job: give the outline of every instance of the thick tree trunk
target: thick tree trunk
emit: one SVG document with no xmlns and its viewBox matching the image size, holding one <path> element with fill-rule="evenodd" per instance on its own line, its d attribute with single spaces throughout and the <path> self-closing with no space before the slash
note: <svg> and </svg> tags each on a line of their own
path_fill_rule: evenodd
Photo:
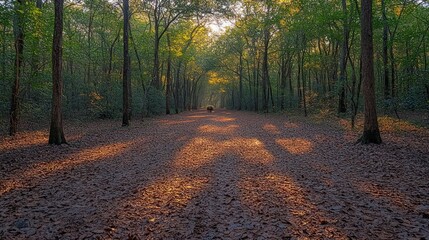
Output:
<svg viewBox="0 0 429 240">
<path fill-rule="evenodd" d="M 130 92 L 130 67 L 129 46 L 128 42 L 129 38 L 129 0 L 124 0 L 123 3 L 124 26 L 123 27 L 123 65 L 123 111 L 122 126 L 129 126 L 130 116 L 130 100 L 129 96 Z"/>
<path fill-rule="evenodd" d="M 12 91 L 10 113 L 10 122 L 9 135 L 13 136 L 16 134 L 18 126 L 20 108 L 19 104 L 20 84 L 22 67 L 23 57 L 24 41 L 23 24 L 23 14 L 20 9 L 24 4 L 24 0 L 18 0 L 16 4 L 17 4 L 15 14 L 14 24 L 15 44 L 14 42 L 15 48 L 15 53 L 14 76 L 14 82 L 12 87 Z"/>
<path fill-rule="evenodd" d="M 364 102 L 364 112 L 365 116 L 363 136 L 358 140 L 363 144 L 374 143 L 378 144 L 382 142 L 379 130 L 376 109 L 376 104 L 374 84 L 375 84 L 374 77 L 373 54 L 372 8 L 372 0 L 361 0 L 361 47 L 362 69 L 362 75 L 365 99 Z"/>
<path fill-rule="evenodd" d="M 64 0 L 55 0 L 54 4 L 55 8 L 54 30 L 53 37 L 52 64 L 53 93 L 52 98 L 51 122 L 50 127 L 49 144 L 55 144 L 59 145 L 67 142 L 66 141 L 63 130 L 63 121 L 61 108 L 62 102 L 62 91 L 63 87 L 62 76 L 62 49 L 63 15 L 63 8 Z"/>
</svg>

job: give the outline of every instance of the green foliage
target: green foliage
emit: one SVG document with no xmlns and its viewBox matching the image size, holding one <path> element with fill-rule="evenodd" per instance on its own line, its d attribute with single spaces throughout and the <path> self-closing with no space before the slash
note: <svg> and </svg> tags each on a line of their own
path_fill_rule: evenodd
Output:
<svg viewBox="0 0 429 240">
<path fill-rule="evenodd" d="M 145 110 L 144 115 L 148 116 L 161 115 L 165 113 L 165 97 L 163 93 L 163 92 L 152 87 L 149 87 L 147 91 L 146 96 L 145 103 L 144 101 Z"/>
<path fill-rule="evenodd" d="M 298 97 L 298 93 L 304 90 L 308 109 L 313 110 L 327 109 L 335 113 L 340 83 L 338 79 L 340 50 L 344 35 L 342 30 L 345 23 L 349 28 L 349 58 L 347 64 L 346 97 L 356 96 L 358 83 L 352 84 L 353 69 L 358 82 L 359 76 L 360 46 L 359 10 L 354 1 L 347 1 L 347 12 L 342 11 L 341 1 L 310 0 L 306 1 L 240 1 L 236 8 L 228 8 L 236 2 L 231 0 L 215 1 L 159 1 L 132 2 L 130 53 L 131 57 L 132 107 L 134 115 L 159 115 L 165 113 L 165 92 L 167 60 L 171 59 L 172 89 L 171 107 L 175 109 L 175 98 L 177 94 L 178 111 L 210 103 L 236 109 L 239 103 L 240 75 L 242 80 L 242 109 L 259 111 L 262 105 L 262 65 L 264 53 L 264 29 L 268 29 L 269 34 L 268 59 L 270 108 L 279 110 L 282 101 L 285 108 L 302 108 L 303 99 Z M 69 2 L 64 13 L 63 71 L 64 81 L 64 113 L 66 117 L 116 118 L 121 116 L 122 102 L 122 66 L 123 62 L 122 29 L 122 11 L 117 4 L 106 0 L 87 0 L 79 2 Z M 428 108 L 425 88 L 429 83 L 427 60 L 429 53 L 428 6 L 414 1 L 386 0 L 387 22 L 389 29 L 388 48 L 392 47 L 393 56 L 389 56 L 389 77 L 392 71 L 390 62 L 394 61 L 396 95 L 393 100 L 384 101 L 382 77 L 382 43 L 383 25 L 380 2 L 374 2 L 374 33 L 376 86 L 380 106 L 386 109 L 394 107 L 413 109 Z M 51 93 L 51 54 L 53 19 L 53 4 L 47 0 L 39 10 L 31 0 L 18 9 L 14 9 L 14 1 L 7 0 L 0 3 L 0 91 L 0 113 L 7 118 L 11 86 L 13 81 L 14 47 L 13 20 L 15 13 L 24 16 L 24 65 L 21 87 L 22 117 L 49 114 Z M 163 19 L 159 21 L 161 31 L 165 30 L 159 45 L 160 75 L 164 90 L 156 90 L 150 87 L 154 66 L 154 4 L 159 4 Z M 211 35 L 205 21 L 224 17 L 233 19 L 232 26 L 219 36 Z M 298 66 L 302 59 L 302 68 L 298 73 Z M 306 84 L 303 90 L 303 76 Z"/>
</svg>

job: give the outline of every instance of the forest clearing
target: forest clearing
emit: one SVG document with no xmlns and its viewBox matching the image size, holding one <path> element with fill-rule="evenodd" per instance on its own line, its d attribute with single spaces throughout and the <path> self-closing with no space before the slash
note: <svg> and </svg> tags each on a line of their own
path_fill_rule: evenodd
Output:
<svg viewBox="0 0 429 240">
<path fill-rule="evenodd" d="M 204 109 L 175 115 L 169 115 L 134 123 L 127 128 L 120 127 L 117 121 L 101 120 L 90 123 L 66 122 L 65 128 L 69 144 L 58 146 L 47 144 L 48 130 L 22 132 L 14 137 L 3 137 L 0 141 L 0 239 L 246 239 L 429 239 L 429 130 L 403 121 L 380 121 L 384 144 L 355 145 L 359 133 L 351 128 L 348 122 L 337 117 L 333 125 L 324 121 L 285 114 L 260 114 L 249 112 L 218 110 L 210 113 Z"/>
</svg>

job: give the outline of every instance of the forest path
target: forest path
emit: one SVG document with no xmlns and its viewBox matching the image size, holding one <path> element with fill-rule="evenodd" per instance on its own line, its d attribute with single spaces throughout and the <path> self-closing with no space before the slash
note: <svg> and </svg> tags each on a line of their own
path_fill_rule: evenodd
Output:
<svg viewBox="0 0 429 240">
<path fill-rule="evenodd" d="M 267 115 L 221 110 L 210 113 L 201 110 L 177 115 L 166 116 L 142 122 L 134 121 L 129 128 L 120 128 L 117 121 L 102 121 L 86 124 L 69 124 L 65 128 L 70 145 L 48 146 L 46 131 L 24 133 L 13 139 L 0 139 L 0 239 L 108 239 L 112 238 L 123 239 L 302 239 L 429 239 L 429 132 L 425 130 L 402 133 L 383 133 L 383 145 L 355 145 L 356 134 L 340 127 L 272 114 Z"/>
</svg>

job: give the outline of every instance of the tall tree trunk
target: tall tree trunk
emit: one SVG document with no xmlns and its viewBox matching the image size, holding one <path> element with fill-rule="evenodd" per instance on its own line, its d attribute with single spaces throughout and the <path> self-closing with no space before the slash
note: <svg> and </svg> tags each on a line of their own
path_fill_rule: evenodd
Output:
<svg viewBox="0 0 429 240">
<path fill-rule="evenodd" d="M 15 50 L 14 78 L 14 82 L 12 88 L 11 104 L 10 113 L 10 122 L 9 135 L 13 136 L 16 134 L 18 126 L 20 106 L 19 105 L 20 83 L 21 77 L 23 57 L 24 42 L 23 21 L 23 13 L 21 13 L 21 9 L 24 5 L 24 0 L 17 0 L 14 20 Z"/>
<path fill-rule="evenodd" d="M 93 4 L 94 6 L 94 4 L 93 0 L 90 0 L 89 12 L 89 16 L 87 42 L 88 49 L 87 52 L 88 61 L 87 66 L 86 79 L 88 90 L 92 81 L 91 69 L 92 67 L 92 44 L 93 26 L 94 16 L 95 14 Z"/>
<path fill-rule="evenodd" d="M 255 68 L 255 84 L 256 82 L 255 91 L 255 111 L 259 112 L 259 77 L 260 65 L 260 61 L 258 58 L 257 61 Z"/>
<path fill-rule="evenodd" d="M 283 110 L 285 109 L 285 97 L 286 79 L 287 71 L 286 54 L 282 53 L 280 61 L 281 61 L 280 66 L 280 105 L 280 109 Z"/>
<path fill-rule="evenodd" d="M 187 69 L 186 62 L 183 69 L 183 75 L 182 73 L 183 81 L 183 110 L 186 110 L 187 97 L 188 93 L 187 91 L 188 87 L 188 82 L 186 76 Z"/>
<path fill-rule="evenodd" d="M 423 51 L 424 57 L 423 55 L 424 63 L 424 69 L 427 74 L 428 72 L 428 64 L 427 57 L 426 44 L 427 43 L 423 42 Z M 429 101 L 429 83 L 426 83 L 425 85 L 426 91 L 427 101 Z"/>
<path fill-rule="evenodd" d="M 166 114 L 170 114 L 170 110 L 171 94 L 171 54 L 171 46 L 169 34 L 167 34 L 167 42 L 169 51 L 168 54 L 167 64 L 166 83 Z"/>
<path fill-rule="evenodd" d="M 123 33 L 123 86 L 123 111 L 122 126 L 129 126 L 130 116 L 130 102 L 129 98 L 130 88 L 130 67 L 129 46 L 128 42 L 129 38 L 129 0 L 123 0 L 123 15 L 124 20 Z"/>
<path fill-rule="evenodd" d="M 119 29 L 114 40 L 110 46 L 109 49 L 109 62 L 107 74 L 107 87 L 108 95 L 109 95 L 106 100 L 107 100 L 106 104 L 109 111 L 112 110 L 111 101 L 110 96 L 112 96 L 112 88 L 111 79 L 112 79 L 111 75 L 113 68 L 113 53 L 114 47 L 116 43 L 119 39 L 120 33 L 120 29 Z"/>
<path fill-rule="evenodd" d="M 249 100 L 252 99 L 253 99 L 253 95 L 252 82 L 252 72 L 250 68 L 250 64 L 248 60 L 246 58 L 246 64 L 247 78 L 248 82 L 249 96 Z M 248 105 L 249 109 L 253 109 L 252 104 Z M 247 107 L 246 108 L 247 110 Z"/>
<path fill-rule="evenodd" d="M 303 49 L 301 60 L 301 62 L 299 63 L 301 66 L 301 70 L 302 88 L 302 97 L 303 101 L 304 113 L 305 117 L 307 117 L 307 111 L 306 94 L 306 81 L 304 67 L 304 63 L 305 49 Z"/>
<path fill-rule="evenodd" d="M 274 111 L 275 107 L 274 98 L 273 94 L 271 82 L 270 78 L 266 79 L 268 80 L 268 99 L 267 99 L 268 101 L 271 100 L 271 106 Z"/>
<path fill-rule="evenodd" d="M 2 36 L 2 79 L 7 79 L 6 66 L 6 45 L 7 47 L 6 40 L 6 25 L 3 25 Z M 7 92 L 10 90 L 7 88 L 7 84 L 4 84 L 4 89 L 1 89 L 5 92 Z"/>
<path fill-rule="evenodd" d="M 175 105 L 175 113 L 177 114 L 179 113 L 179 109 L 180 93 L 180 76 L 181 62 L 180 59 L 176 70 L 175 79 L 175 93 L 174 97 Z"/>
<path fill-rule="evenodd" d="M 269 75 L 269 71 L 268 64 L 269 66 L 268 59 L 268 50 L 270 38 L 270 33 L 268 29 L 264 29 L 264 50 L 263 54 L 262 79 L 263 102 L 263 110 L 264 112 L 268 112 L 268 100 L 269 102 L 268 95 L 269 97 L 268 89 Z"/>
<path fill-rule="evenodd" d="M 390 85 L 389 76 L 388 55 L 388 37 L 389 29 L 386 12 L 386 7 L 385 0 L 381 0 L 382 13 L 383 29 L 383 34 L 382 41 L 383 39 L 383 44 L 382 48 L 383 48 L 382 54 L 383 62 L 383 72 L 384 92 L 384 97 L 386 100 L 390 98 Z"/>
<path fill-rule="evenodd" d="M 289 86 L 289 106 L 291 107 L 293 106 L 293 102 L 294 94 L 292 80 L 292 73 L 293 67 L 292 60 L 293 56 L 291 56 L 290 59 L 290 63 L 288 69 L 288 75 L 287 75 Z"/>
<path fill-rule="evenodd" d="M 396 67 L 394 53 L 393 44 L 393 40 L 391 37 L 391 41 L 389 49 L 390 61 L 391 68 L 390 66 L 391 74 L 391 96 L 394 98 L 396 95 Z"/>
<path fill-rule="evenodd" d="M 343 39 L 341 51 L 340 62 L 340 78 L 339 76 L 340 85 L 339 98 L 338 113 L 344 113 L 347 111 L 346 102 L 345 92 L 345 88 L 347 77 L 347 63 L 349 35 L 348 18 L 346 0 L 342 0 L 342 7 L 344 16 L 343 25 Z"/>
<path fill-rule="evenodd" d="M 243 88 L 243 54 L 244 53 L 240 52 L 239 61 L 239 103 L 238 110 L 242 110 Z"/>
<path fill-rule="evenodd" d="M 53 37 L 52 64 L 53 93 L 52 98 L 52 104 L 51 119 L 49 140 L 49 144 L 54 144 L 59 145 L 67 142 L 66 141 L 63 130 L 63 121 L 61 108 L 62 102 L 62 91 L 63 87 L 62 72 L 62 59 L 63 17 L 63 8 L 64 0 L 55 0 L 54 4 L 55 8 L 54 30 Z"/>
<path fill-rule="evenodd" d="M 378 144 L 382 142 L 379 130 L 376 109 L 376 104 L 374 84 L 375 84 L 374 77 L 373 54 L 373 40 L 372 17 L 372 0 L 361 0 L 361 47 L 362 69 L 362 75 L 364 91 L 364 102 L 365 106 L 364 113 L 365 117 L 364 122 L 364 129 L 363 134 L 359 140 L 362 144 L 374 143 Z"/>
<path fill-rule="evenodd" d="M 160 39 L 159 34 L 159 22 L 157 21 L 155 21 L 155 25 L 154 48 L 154 61 L 153 63 L 152 86 L 156 88 L 154 89 L 160 90 L 161 88 L 161 84 L 159 70 L 160 69 L 159 52 Z"/>
<path fill-rule="evenodd" d="M 129 31 L 129 36 L 132 43 L 132 44 L 136 58 L 138 62 L 140 77 L 142 88 L 143 92 L 146 92 L 146 87 L 144 83 L 144 77 L 143 73 L 142 62 L 139 54 L 137 49 L 137 45 L 134 41 L 133 35 L 132 34 L 132 30 L 130 26 Z M 119 29 L 117 37 L 119 37 L 120 30 Z"/>
<path fill-rule="evenodd" d="M 302 72 L 301 65 L 301 54 L 302 53 L 298 52 L 297 57 L 298 62 L 297 75 L 297 87 L 298 103 L 298 107 L 301 107 L 302 94 L 301 81 L 301 70 Z"/>
</svg>

